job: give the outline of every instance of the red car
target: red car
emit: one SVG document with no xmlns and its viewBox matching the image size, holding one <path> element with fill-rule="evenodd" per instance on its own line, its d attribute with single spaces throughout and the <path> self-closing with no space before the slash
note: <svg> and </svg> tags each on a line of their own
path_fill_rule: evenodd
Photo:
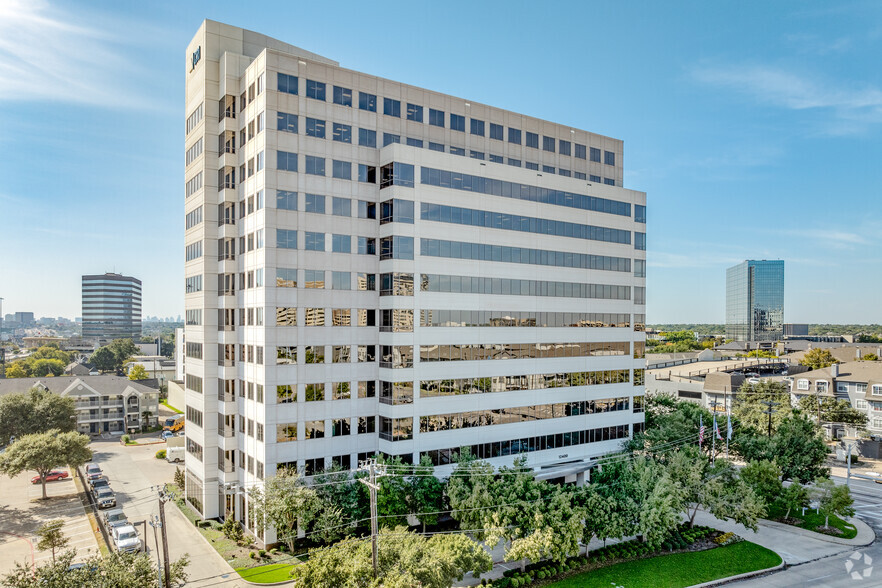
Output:
<svg viewBox="0 0 882 588">
<path fill-rule="evenodd" d="M 51 471 L 46 474 L 45 479 L 47 482 L 61 480 L 69 477 L 69 473 L 66 471 Z M 40 484 L 40 476 L 36 476 L 31 479 L 33 484 Z"/>
</svg>

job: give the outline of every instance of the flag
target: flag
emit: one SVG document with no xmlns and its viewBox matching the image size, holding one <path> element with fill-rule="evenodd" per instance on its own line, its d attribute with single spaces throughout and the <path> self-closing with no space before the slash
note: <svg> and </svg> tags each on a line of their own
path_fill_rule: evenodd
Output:
<svg viewBox="0 0 882 588">
<path fill-rule="evenodd" d="M 703 424 L 702 414 L 701 416 L 700 414 L 700 419 L 699 440 L 699 445 L 702 445 L 704 441 L 704 437 L 706 428 Z"/>
<path fill-rule="evenodd" d="M 733 432 L 732 427 L 731 414 L 730 411 L 727 415 L 728 419 L 727 432 L 727 441 L 731 440 Z"/>
<path fill-rule="evenodd" d="M 714 414 L 713 427 L 714 433 L 716 436 L 716 438 L 722 441 L 723 440 L 719 430 L 717 422 L 716 413 Z"/>
</svg>

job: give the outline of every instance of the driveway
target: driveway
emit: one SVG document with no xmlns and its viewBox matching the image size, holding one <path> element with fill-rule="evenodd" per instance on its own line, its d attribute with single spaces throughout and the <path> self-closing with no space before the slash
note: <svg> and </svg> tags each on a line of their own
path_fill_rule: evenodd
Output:
<svg viewBox="0 0 882 588">
<path fill-rule="evenodd" d="M 51 551 L 37 551 L 38 538 L 36 532 L 40 525 L 50 520 L 61 519 L 65 522 L 61 530 L 69 540 L 68 548 L 76 548 L 78 554 L 77 561 L 98 552 L 98 544 L 72 478 L 47 483 L 47 500 L 42 500 L 41 486 L 30 481 L 36 474 L 32 472 L 25 472 L 14 478 L 0 477 L 0 494 L 3 498 L 0 508 L 0 576 L 14 569 L 16 562 L 43 564 L 51 559 Z"/>
<path fill-rule="evenodd" d="M 95 461 L 99 463 L 117 496 L 118 506 L 124 509 L 129 521 L 150 521 L 158 512 L 158 488 L 166 483 L 173 484 L 176 465 L 155 458 L 155 452 L 165 448 L 164 444 L 141 446 L 123 446 L 118 441 L 100 440 L 92 443 Z M 190 579 L 187 586 L 247 586 L 218 553 L 211 547 L 197 530 L 172 503 L 167 503 L 165 509 L 169 550 L 173 561 L 185 553 L 189 554 L 191 564 L 186 568 Z M 148 523 L 146 542 L 149 551 L 154 560 L 157 548 L 153 530 Z M 144 525 L 138 525 L 139 533 L 144 529 Z M 184 464 L 176 464 L 182 468 Z"/>
</svg>

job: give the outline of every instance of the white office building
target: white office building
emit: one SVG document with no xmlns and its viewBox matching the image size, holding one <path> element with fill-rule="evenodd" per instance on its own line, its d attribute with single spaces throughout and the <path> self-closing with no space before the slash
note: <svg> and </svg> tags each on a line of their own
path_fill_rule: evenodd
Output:
<svg viewBox="0 0 882 588">
<path fill-rule="evenodd" d="M 264 35 L 206 20 L 186 49 L 185 190 L 187 497 L 207 517 L 234 516 L 248 526 L 247 497 L 241 492 L 288 465 L 309 476 L 335 463 L 349 470 L 376 452 L 414 462 L 428 455 L 444 475 L 463 446 L 499 467 L 522 453 L 542 477 L 578 481 L 596 458 L 615 449 L 644 424 L 645 194 L 623 188 L 623 141 L 342 68 L 338 63 Z"/>
</svg>

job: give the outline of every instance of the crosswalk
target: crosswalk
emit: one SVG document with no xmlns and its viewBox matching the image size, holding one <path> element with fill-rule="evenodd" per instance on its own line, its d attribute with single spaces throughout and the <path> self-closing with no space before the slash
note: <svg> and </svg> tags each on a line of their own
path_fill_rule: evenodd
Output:
<svg viewBox="0 0 882 588">
<path fill-rule="evenodd" d="M 876 521 L 882 521 L 882 503 L 878 503 L 876 504 L 857 504 L 854 508 L 857 516 L 863 519 L 872 519 Z"/>
</svg>

